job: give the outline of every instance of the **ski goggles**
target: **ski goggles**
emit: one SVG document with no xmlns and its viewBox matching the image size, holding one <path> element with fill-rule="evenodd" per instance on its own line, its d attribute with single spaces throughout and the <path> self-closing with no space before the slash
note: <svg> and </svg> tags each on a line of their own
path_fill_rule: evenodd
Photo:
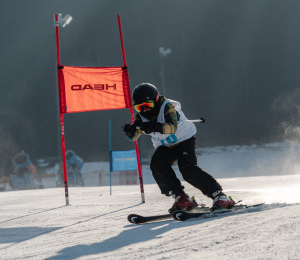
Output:
<svg viewBox="0 0 300 260">
<path fill-rule="evenodd" d="M 154 102 L 153 100 L 149 100 L 140 104 L 134 105 L 135 110 L 138 112 L 144 111 L 144 110 L 148 111 L 152 109 L 154 106 Z"/>
</svg>

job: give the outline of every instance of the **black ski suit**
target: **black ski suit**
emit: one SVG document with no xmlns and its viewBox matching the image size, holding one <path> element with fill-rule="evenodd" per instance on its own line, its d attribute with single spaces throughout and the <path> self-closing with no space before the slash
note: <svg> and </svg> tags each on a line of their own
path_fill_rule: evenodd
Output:
<svg viewBox="0 0 300 260">
<path fill-rule="evenodd" d="M 222 189 L 221 185 L 209 174 L 197 166 L 196 143 L 196 139 L 193 135 L 193 137 L 171 147 L 163 146 L 158 147 L 152 157 L 150 165 L 153 175 L 160 189 L 162 194 L 169 195 L 173 192 L 175 194 L 180 193 L 180 191 L 183 187 L 180 181 L 177 177 L 172 167 L 172 166 L 177 160 L 179 169 L 183 177 L 183 179 L 201 191 L 205 195 L 211 197 L 214 192 Z"/>
<path fill-rule="evenodd" d="M 184 188 L 175 173 L 172 167 L 177 160 L 179 169 L 185 181 L 186 181 L 201 191 L 205 195 L 211 198 L 213 193 L 218 190 L 222 190 L 221 185 L 209 174 L 203 170 L 197 165 L 196 144 L 196 139 L 194 135 L 192 137 L 184 141 L 177 143 L 172 146 L 166 146 L 162 145 L 158 147 L 152 157 L 150 165 L 154 179 L 155 179 L 160 189 L 162 194 L 169 196 L 173 194 L 178 195 L 183 192 Z M 138 112 L 135 119 L 133 132 L 129 135 L 125 133 L 126 136 L 129 140 L 134 141 L 145 131 L 146 132 L 159 132 L 163 134 L 174 134 L 177 129 L 178 112 L 177 115 L 173 103 L 167 103 L 164 109 L 165 123 L 157 123 L 157 118 L 161 105 L 166 100 L 162 95 L 155 105 L 155 109 L 151 110 L 151 114 L 148 118 L 153 126 L 149 128 L 149 123 L 143 128 L 144 124 Z M 147 112 L 141 115 L 147 119 Z M 136 130 L 136 125 L 140 126 L 140 130 Z"/>
</svg>

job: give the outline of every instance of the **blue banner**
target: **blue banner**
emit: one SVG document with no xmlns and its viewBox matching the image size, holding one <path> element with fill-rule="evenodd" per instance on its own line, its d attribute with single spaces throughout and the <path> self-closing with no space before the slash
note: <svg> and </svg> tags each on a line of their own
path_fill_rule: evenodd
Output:
<svg viewBox="0 0 300 260">
<path fill-rule="evenodd" d="M 119 171 L 134 170 L 138 170 L 137 160 L 136 155 L 136 151 L 134 150 L 128 150 L 126 151 L 111 151 L 110 162 L 111 171 Z"/>
</svg>

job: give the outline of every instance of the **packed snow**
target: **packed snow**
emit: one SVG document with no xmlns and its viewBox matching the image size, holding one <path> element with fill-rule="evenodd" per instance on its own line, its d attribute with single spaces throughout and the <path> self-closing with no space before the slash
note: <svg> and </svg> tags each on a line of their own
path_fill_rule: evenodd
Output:
<svg viewBox="0 0 300 260">
<path fill-rule="evenodd" d="M 141 203 L 140 185 L 125 185 L 113 186 L 111 196 L 109 186 L 99 186 L 97 181 L 87 183 L 87 187 L 69 187 L 70 206 L 65 206 L 64 188 L 51 188 L 32 190 L 12 191 L 8 190 L 0 193 L 0 259 L 136 259 L 300 259 L 300 202 L 299 193 L 300 181 L 298 143 L 279 143 L 260 146 L 239 146 L 204 148 L 198 149 L 198 161 L 200 166 L 216 177 L 223 187 L 226 194 L 230 195 L 236 200 L 243 200 L 243 204 L 267 203 L 259 207 L 226 214 L 210 216 L 183 222 L 172 220 L 136 225 L 127 222 L 127 215 L 134 213 L 146 216 L 166 213 L 173 203 L 173 198 L 161 195 L 151 175 L 147 161 L 143 162 L 143 172 L 146 203 Z M 88 177 L 88 172 L 98 174 L 99 170 L 108 171 L 108 163 L 102 162 L 86 163 L 83 169 L 84 176 Z M 187 194 L 195 196 L 198 202 L 211 206 L 212 201 L 190 185 L 184 182 Z M 42 180 L 46 187 L 52 187 L 52 177 Z"/>
</svg>

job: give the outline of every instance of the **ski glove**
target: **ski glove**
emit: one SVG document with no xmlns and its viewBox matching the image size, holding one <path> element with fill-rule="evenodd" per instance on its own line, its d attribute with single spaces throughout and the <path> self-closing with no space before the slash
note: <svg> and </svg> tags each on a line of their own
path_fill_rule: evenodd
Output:
<svg viewBox="0 0 300 260">
<path fill-rule="evenodd" d="M 144 131 L 147 134 L 149 134 L 153 132 L 157 132 L 162 133 L 163 129 L 163 128 L 162 124 L 157 122 L 153 122 L 149 121 L 150 122 L 145 122 L 140 125 L 140 130 Z"/>
<path fill-rule="evenodd" d="M 129 138 L 133 138 L 136 131 L 136 126 L 130 123 L 126 123 L 123 127 L 122 125 L 122 129 Z"/>
</svg>

